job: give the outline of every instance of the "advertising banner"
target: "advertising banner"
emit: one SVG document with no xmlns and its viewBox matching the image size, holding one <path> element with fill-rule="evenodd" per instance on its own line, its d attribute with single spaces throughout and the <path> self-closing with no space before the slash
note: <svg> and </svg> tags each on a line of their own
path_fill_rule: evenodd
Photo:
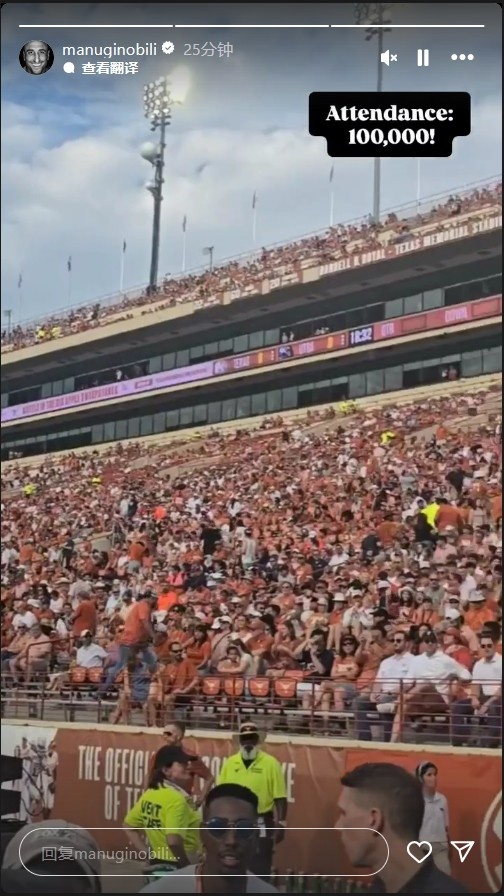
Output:
<svg viewBox="0 0 504 896">
<path fill-rule="evenodd" d="M 355 329 L 324 335 L 213 361 L 205 362 L 134 379 L 92 388 L 61 396 L 39 400 L 6 408 L 1 411 L 1 422 L 5 423 L 48 414 L 81 406 L 186 384 L 204 381 L 214 377 L 236 373 L 305 357 L 359 347 L 375 342 L 395 339 L 399 337 L 420 333 L 502 315 L 502 296 L 494 296 L 458 305 L 436 309 Z"/>
</svg>

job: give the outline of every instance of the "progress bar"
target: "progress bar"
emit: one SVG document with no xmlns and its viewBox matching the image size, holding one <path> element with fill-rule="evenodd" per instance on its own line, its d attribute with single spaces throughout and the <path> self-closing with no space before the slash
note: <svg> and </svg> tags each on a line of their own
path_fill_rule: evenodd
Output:
<svg viewBox="0 0 504 896">
<path fill-rule="evenodd" d="M 30 25 L 21 24 L 17 27 L 24 29 L 48 28 L 59 29 L 165 29 L 170 28 L 193 29 L 204 29 L 217 28 L 222 30 L 237 29 L 323 29 L 331 28 L 338 29 L 378 29 L 382 28 L 387 30 L 404 29 L 481 29 L 487 27 L 482 24 L 469 25 L 465 24 L 431 25 L 425 24 L 392 24 L 384 25 L 371 23 L 367 24 L 319 24 L 315 25 L 305 24 L 282 24 L 278 25 L 244 24 L 233 25 L 227 24 L 184 24 L 180 25 L 168 24 L 137 25 L 123 24 L 105 24 L 101 25 L 75 24 L 43 24 L 39 23 Z"/>
</svg>

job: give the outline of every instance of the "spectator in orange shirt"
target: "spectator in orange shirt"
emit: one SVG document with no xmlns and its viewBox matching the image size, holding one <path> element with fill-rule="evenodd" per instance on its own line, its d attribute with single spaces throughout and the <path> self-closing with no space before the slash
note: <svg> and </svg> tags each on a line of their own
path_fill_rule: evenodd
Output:
<svg viewBox="0 0 504 896">
<path fill-rule="evenodd" d="M 444 632 L 442 637 L 444 652 L 451 657 L 457 662 L 464 666 L 470 671 L 472 671 L 475 659 L 467 645 L 463 643 L 463 639 L 460 630 L 454 627 L 450 627 Z"/>
<path fill-rule="evenodd" d="M 492 498 L 491 503 L 491 513 L 492 519 L 494 523 L 498 523 L 502 518 L 502 493 Z"/>
<path fill-rule="evenodd" d="M 206 625 L 196 625 L 192 637 L 185 646 L 186 659 L 194 665 L 195 671 L 199 672 L 205 669 L 208 664 L 211 652 L 211 646 Z"/>
<path fill-rule="evenodd" d="M 130 560 L 130 562 L 128 566 L 129 572 L 138 572 L 141 566 L 142 560 L 146 550 L 146 546 L 145 541 L 141 538 L 136 538 L 131 544 L 128 552 Z"/>
<path fill-rule="evenodd" d="M 19 563 L 25 566 L 30 565 L 33 558 L 34 553 L 34 549 L 33 538 L 29 538 L 20 546 L 19 557 Z"/>
<path fill-rule="evenodd" d="M 97 613 L 95 601 L 91 597 L 89 586 L 83 585 L 78 588 L 77 596 L 79 597 L 79 604 L 73 616 L 72 635 L 78 638 L 84 630 L 88 630 L 95 634 L 96 628 Z"/>
<path fill-rule="evenodd" d="M 372 629 L 365 633 L 361 636 L 359 646 L 355 654 L 355 659 L 359 666 L 359 673 L 356 684 L 359 691 L 363 696 L 370 691 L 380 665 L 382 661 L 387 655 L 392 653 L 392 648 L 391 644 L 387 642 L 387 633 L 384 624 L 374 624 Z"/>
<path fill-rule="evenodd" d="M 469 596 L 469 606 L 464 615 L 465 623 L 475 632 L 479 633 L 487 622 L 492 622 L 496 620 L 496 613 L 486 603 L 485 595 L 480 591 L 472 591 Z"/>
<path fill-rule="evenodd" d="M 157 623 L 154 641 L 154 648 L 158 661 L 163 664 L 168 662 L 170 654 L 171 644 L 167 637 L 166 630 L 166 626 L 162 623 Z"/>
<path fill-rule="evenodd" d="M 437 512 L 435 519 L 435 525 L 439 532 L 444 532 L 448 529 L 452 528 L 459 532 L 462 530 L 463 521 L 459 509 L 451 504 L 444 498 L 439 498 L 439 509 Z"/>
<path fill-rule="evenodd" d="M 356 656 L 359 644 L 354 635 L 346 633 L 342 636 L 340 647 L 340 654 L 335 657 L 330 674 L 331 684 L 323 682 L 323 692 L 321 700 L 321 711 L 328 711 L 330 707 L 330 697 L 332 692 L 334 701 L 334 708 L 336 712 L 344 710 L 353 700 L 357 693 L 356 681 L 359 675 L 360 668 Z"/>
<path fill-rule="evenodd" d="M 393 514 L 388 513 L 385 517 L 384 521 L 377 526 L 377 534 L 383 546 L 387 548 L 393 543 L 400 529 L 400 524 L 394 521 Z"/>
<path fill-rule="evenodd" d="M 178 603 L 180 592 L 172 586 L 166 586 L 158 596 L 157 605 L 157 610 L 167 612 Z"/>
<path fill-rule="evenodd" d="M 428 595 L 424 594 L 420 605 L 413 613 L 412 624 L 419 626 L 423 625 L 427 625 L 432 628 L 440 621 L 438 615 L 434 609 L 432 597 Z"/>
<path fill-rule="evenodd" d="M 118 674 L 126 664 L 131 654 L 131 649 L 136 648 L 140 651 L 142 660 L 151 671 L 157 666 L 157 657 L 150 645 L 154 640 L 155 634 L 151 619 L 152 611 L 158 596 L 149 589 L 139 595 L 125 622 L 119 646 L 119 657 L 116 663 L 109 669 L 106 680 L 100 686 L 100 692 L 104 693 L 108 690 Z"/>
<path fill-rule="evenodd" d="M 295 629 L 291 620 L 287 620 L 280 624 L 274 637 L 274 642 L 271 649 L 271 654 L 275 664 L 282 663 L 283 668 L 287 668 L 292 669 L 297 667 L 297 663 L 295 657 L 295 650 L 299 645 L 300 639 L 296 637 Z"/>
<path fill-rule="evenodd" d="M 186 658 L 182 646 L 177 643 L 173 643 L 170 650 L 169 661 L 161 673 L 161 681 L 163 697 L 163 705 L 171 715 L 174 709 L 178 706 L 187 704 L 189 695 L 197 691 L 198 683 L 198 676 L 191 661 Z"/>
<path fill-rule="evenodd" d="M 266 628 L 266 623 L 261 619 L 257 617 L 251 619 L 250 623 L 250 627 L 253 633 L 251 638 L 248 641 L 247 646 L 253 656 L 259 660 L 268 656 L 272 648 L 274 639 L 268 632 Z"/>
</svg>

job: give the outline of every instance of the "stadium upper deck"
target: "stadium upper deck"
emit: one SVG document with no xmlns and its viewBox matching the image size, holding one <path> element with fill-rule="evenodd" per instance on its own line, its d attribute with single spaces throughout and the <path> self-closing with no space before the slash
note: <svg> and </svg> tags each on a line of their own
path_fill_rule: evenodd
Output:
<svg viewBox="0 0 504 896">
<path fill-rule="evenodd" d="M 30 322 L 2 334 L 2 366 L 5 371 L 27 361 L 39 370 L 48 356 L 70 348 L 75 362 L 75 347 L 107 339 L 108 346 L 119 337 L 135 334 L 134 344 L 138 344 L 138 329 L 142 329 L 142 340 L 149 341 L 150 331 L 164 323 L 173 334 L 173 322 L 180 326 L 183 318 L 206 309 L 214 309 L 213 316 L 203 318 L 199 313 L 192 329 L 197 330 L 208 322 L 218 323 L 219 313 L 215 306 L 228 306 L 240 299 L 253 299 L 253 311 L 263 313 L 276 306 L 321 298 L 328 287 L 334 296 L 334 287 L 355 288 L 366 284 L 354 271 L 366 267 L 375 281 L 375 266 L 385 260 L 389 262 L 383 282 L 394 280 L 394 265 L 397 273 L 414 268 L 410 255 L 419 252 L 436 252 L 435 266 L 443 265 L 447 245 L 473 238 L 475 251 L 490 252 L 488 236 L 501 226 L 501 183 L 490 184 L 433 202 L 426 202 L 423 208 L 403 210 L 403 216 L 391 212 L 379 226 L 367 221 L 338 226 L 295 243 L 263 250 L 258 254 L 231 261 L 211 271 L 198 272 L 179 279 L 165 279 L 155 299 L 142 289 L 115 299 L 109 304 L 100 303 L 68 312 L 57 313 L 40 322 Z M 232 309 L 226 318 L 239 319 L 247 309 Z M 264 297 L 274 292 L 274 302 L 264 302 Z M 125 349 L 129 344 L 123 339 Z"/>
</svg>

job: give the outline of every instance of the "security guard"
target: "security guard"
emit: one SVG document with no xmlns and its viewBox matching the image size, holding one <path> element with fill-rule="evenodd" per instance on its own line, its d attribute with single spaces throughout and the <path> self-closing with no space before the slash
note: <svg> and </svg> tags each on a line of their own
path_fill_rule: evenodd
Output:
<svg viewBox="0 0 504 896">
<path fill-rule="evenodd" d="M 186 788 L 190 778 L 189 765 L 192 757 L 179 746 L 167 746 L 161 748 L 155 756 L 154 767 L 146 790 L 125 817 L 123 824 L 129 838 L 137 852 L 145 849 L 144 838 L 149 843 L 151 857 L 148 863 L 152 865 L 161 864 L 167 869 L 174 870 L 185 867 L 201 854 L 201 845 L 199 832 L 200 820 L 190 802 Z"/>
<path fill-rule="evenodd" d="M 240 751 L 234 754 L 224 761 L 217 784 L 238 784 L 251 790 L 258 798 L 259 827 L 258 850 L 250 866 L 251 872 L 264 879 L 269 879 L 271 872 L 275 845 L 281 842 L 285 835 L 287 804 L 287 792 L 285 778 L 280 761 L 259 748 L 260 734 L 256 725 L 251 720 L 241 724 L 239 731 Z"/>
</svg>

